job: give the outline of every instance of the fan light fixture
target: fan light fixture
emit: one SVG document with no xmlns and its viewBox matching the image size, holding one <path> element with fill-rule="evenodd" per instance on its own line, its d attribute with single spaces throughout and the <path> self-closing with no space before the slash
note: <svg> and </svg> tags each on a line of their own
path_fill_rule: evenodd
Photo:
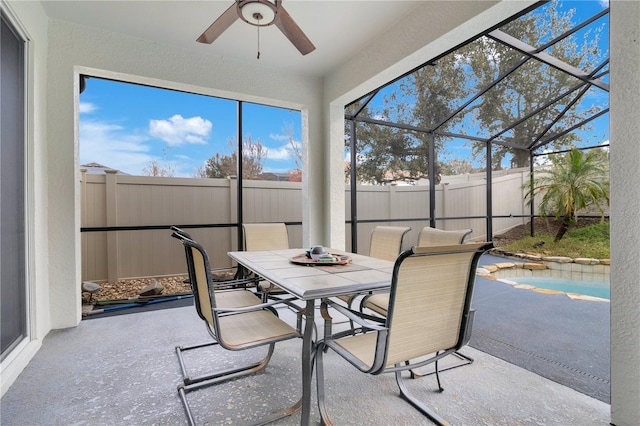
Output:
<svg viewBox="0 0 640 426">
<path fill-rule="evenodd" d="M 299 27 L 282 5 L 282 0 L 237 0 L 208 27 L 197 40 L 197 42 L 210 44 L 215 40 L 239 18 L 245 22 L 257 27 L 258 31 L 258 59 L 259 57 L 259 33 L 260 27 L 275 25 L 304 56 L 316 49 L 313 44 Z"/>
<path fill-rule="evenodd" d="M 272 24 L 276 17 L 277 6 L 275 1 L 265 0 L 245 0 L 238 3 L 239 14 L 243 21 L 255 26 L 267 26 Z"/>
</svg>

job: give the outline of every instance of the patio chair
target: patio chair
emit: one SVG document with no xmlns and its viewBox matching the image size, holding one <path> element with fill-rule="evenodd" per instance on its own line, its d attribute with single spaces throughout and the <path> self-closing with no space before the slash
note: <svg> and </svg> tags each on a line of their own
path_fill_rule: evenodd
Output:
<svg viewBox="0 0 640 426">
<path fill-rule="evenodd" d="M 452 230 L 441 230 L 430 227 L 424 227 L 421 231 L 418 238 L 418 247 L 431 247 L 444 245 L 463 244 L 466 238 L 472 233 L 472 229 Z M 389 292 L 379 293 L 366 296 L 361 300 L 360 311 L 363 312 L 365 308 L 370 310 L 384 317 L 387 315 L 387 310 L 389 303 Z M 469 364 L 473 362 L 473 358 L 456 351 L 453 355 L 461 361 L 449 365 L 447 368 L 440 370 L 443 371 Z M 411 369 L 411 377 L 415 379 L 426 375 L 433 374 L 433 372 L 425 374 L 420 373 Z"/>
<path fill-rule="evenodd" d="M 390 291 L 390 300 L 385 318 L 379 318 L 355 312 L 329 299 L 324 299 L 321 304 L 322 315 L 325 319 L 324 336 L 317 344 L 315 351 L 316 361 L 318 406 L 324 424 L 332 424 L 327 412 L 325 401 L 323 352 L 331 349 L 363 373 L 376 375 L 393 371 L 402 397 L 436 424 L 448 424 L 441 417 L 411 394 L 403 381 L 402 372 L 436 362 L 467 344 L 469 339 L 473 315 L 470 308 L 478 260 L 485 251 L 493 247 L 493 243 L 480 243 L 431 247 L 415 247 L 400 254 L 395 262 Z M 353 335 L 353 330 L 347 330 L 333 334 L 330 307 L 345 315 L 360 326 Z M 439 392 L 443 391 L 436 363 L 436 375 Z"/>
<path fill-rule="evenodd" d="M 473 232 L 472 229 L 452 230 L 441 230 L 427 226 L 422 229 L 418 238 L 418 246 L 422 247 L 443 245 L 456 244 L 463 244 L 468 236 Z"/>
<path fill-rule="evenodd" d="M 244 243 L 244 247 L 247 251 L 270 250 L 289 249 L 289 241 L 287 228 L 285 223 L 248 223 L 243 225 Z M 278 287 L 267 281 L 258 279 L 257 290 L 262 296 L 263 303 L 270 299 L 286 293 L 278 288 Z"/>
<path fill-rule="evenodd" d="M 241 272 L 238 267 L 232 266 L 234 267 L 228 267 L 212 268 L 211 270 L 214 281 L 219 282 L 225 281 L 229 282 L 228 287 L 241 287 L 245 288 L 250 287 L 254 287 L 258 284 L 255 278 L 243 278 Z M 195 239 L 188 233 L 182 229 L 176 226 L 171 226 L 170 230 L 176 234 L 176 238 L 183 237 L 195 241 Z M 235 273 L 230 277 L 229 272 L 235 270 Z"/>
<path fill-rule="evenodd" d="M 429 227 L 424 227 L 419 235 L 418 242 L 418 247 L 429 247 L 456 244 L 463 244 L 466 238 L 472 233 L 472 229 L 454 230 L 447 231 Z M 386 310 L 389 303 L 389 293 L 379 293 L 364 297 L 361 302 L 360 310 L 367 308 L 380 315 L 386 316 Z"/>
<path fill-rule="evenodd" d="M 187 347 L 176 347 L 184 383 L 178 385 L 178 392 L 184 406 L 189 424 L 195 426 L 195 420 L 187 399 L 187 394 L 193 391 L 241 377 L 258 373 L 264 370 L 270 360 L 277 342 L 299 337 L 300 322 L 297 330 L 278 318 L 275 307 L 280 304 L 285 304 L 294 299 L 262 303 L 254 293 L 245 289 L 216 290 L 216 283 L 212 281 L 208 256 L 203 247 L 184 235 L 175 232 L 171 235 L 180 240 L 184 244 L 189 277 L 194 294 L 194 302 L 198 316 L 204 321 L 213 342 Z M 193 378 L 188 375 L 182 354 L 186 350 L 196 349 L 217 344 L 227 350 L 238 351 L 261 346 L 268 346 L 267 355 L 260 361 Z M 294 414 L 300 407 L 302 402 L 298 401 L 294 406 L 275 412 L 258 424 L 264 424 Z"/>
<path fill-rule="evenodd" d="M 376 226 L 371 233 L 369 251 L 369 256 L 380 259 L 394 261 L 401 251 L 404 237 L 411 229 L 410 227 L 390 226 Z M 349 306 L 350 308 L 358 294 L 347 295 L 337 297 Z"/>
</svg>

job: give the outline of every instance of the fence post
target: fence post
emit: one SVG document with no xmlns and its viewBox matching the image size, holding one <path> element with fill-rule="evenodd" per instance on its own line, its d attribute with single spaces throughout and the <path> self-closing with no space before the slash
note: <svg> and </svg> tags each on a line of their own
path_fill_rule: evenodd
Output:
<svg viewBox="0 0 640 426">
<path fill-rule="evenodd" d="M 445 182 L 446 183 L 442 183 L 442 201 L 441 205 L 442 205 L 441 217 L 446 218 L 447 216 L 447 212 L 449 211 L 448 204 L 449 200 L 448 197 L 449 187 L 449 183 Z M 442 226 L 443 231 L 448 229 L 448 221 L 445 220 L 443 223 L 443 228 Z"/>
<path fill-rule="evenodd" d="M 230 222 L 238 222 L 238 181 L 236 176 L 231 176 L 227 179 L 229 199 L 229 214 Z M 231 250 L 241 250 L 243 247 L 238 237 L 239 233 L 239 228 L 228 228 L 229 241 L 231 242 Z M 247 220 L 246 219 L 243 215 L 243 220 Z"/>
<path fill-rule="evenodd" d="M 106 174 L 105 187 L 105 193 L 106 201 L 105 205 L 106 211 L 106 227 L 114 227 L 118 225 L 117 216 L 117 170 L 105 170 Z M 118 231 L 107 232 L 107 277 L 109 282 L 116 282 L 118 279 Z"/>
<path fill-rule="evenodd" d="M 397 185 L 392 184 L 388 186 L 389 196 L 389 210 L 388 208 L 389 214 L 389 219 L 398 217 L 396 214 L 396 207 L 398 203 L 396 202 L 397 196 Z"/>
</svg>

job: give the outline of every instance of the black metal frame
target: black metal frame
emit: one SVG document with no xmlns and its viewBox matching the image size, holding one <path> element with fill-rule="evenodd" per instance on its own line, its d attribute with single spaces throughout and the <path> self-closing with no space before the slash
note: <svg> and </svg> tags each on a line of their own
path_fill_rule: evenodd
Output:
<svg viewBox="0 0 640 426">
<path fill-rule="evenodd" d="M 600 111 L 560 133 L 544 138 L 552 126 L 563 117 L 570 108 L 593 86 L 609 93 L 609 85 L 599 79 L 609 71 L 600 72 L 609 62 L 608 58 L 588 74 L 551 56 L 543 51 L 609 13 L 609 7 L 539 47 L 533 47 L 500 30 L 503 25 L 524 15 L 543 5 L 546 1 L 541 1 L 527 9 L 417 67 L 349 104 L 345 109 L 360 102 L 358 109 L 351 114 L 345 113 L 345 120 L 349 123 L 351 164 L 356 164 L 357 142 L 356 122 L 363 122 L 396 128 L 408 131 L 429 133 L 429 154 L 431 159 L 435 158 L 435 135 L 446 136 L 486 143 L 487 196 L 486 211 L 486 234 L 489 241 L 493 235 L 492 222 L 492 197 L 491 182 L 492 178 L 491 147 L 495 144 L 528 151 L 530 159 L 530 172 L 533 177 L 533 163 L 534 151 L 609 112 L 608 108 Z M 361 115 L 365 108 L 383 88 L 391 85 L 422 68 L 436 65 L 438 60 L 484 36 L 491 38 L 526 55 L 510 69 L 485 87 L 431 128 L 424 128 L 367 117 Z M 503 129 L 487 138 L 441 131 L 441 127 L 461 112 L 468 106 L 531 59 L 542 62 L 578 79 L 581 82 L 527 115 L 509 124 Z M 561 99 L 571 95 L 575 96 L 569 103 L 533 141 L 526 146 L 520 146 L 504 141 L 497 140 L 498 137 L 534 115 L 548 108 Z M 357 253 L 357 223 L 365 223 L 357 218 L 357 175 L 355 167 L 351 167 L 351 233 L 352 251 Z M 435 218 L 435 168 L 434 161 L 430 161 L 428 171 L 430 194 L 429 216 L 430 226 L 435 227 L 436 220 L 449 218 Z M 528 217 L 531 221 L 531 232 L 533 236 L 533 209 Z M 384 222 L 394 222 L 399 221 L 392 218 Z"/>
</svg>

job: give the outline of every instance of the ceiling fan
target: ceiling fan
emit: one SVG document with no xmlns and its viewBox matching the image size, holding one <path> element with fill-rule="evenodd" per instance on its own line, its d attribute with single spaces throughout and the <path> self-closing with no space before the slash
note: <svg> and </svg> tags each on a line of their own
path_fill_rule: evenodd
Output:
<svg viewBox="0 0 640 426">
<path fill-rule="evenodd" d="M 315 50 L 315 47 L 285 9 L 282 7 L 282 0 L 237 0 L 208 27 L 196 41 L 210 44 L 235 22 L 239 18 L 252 25 L 259 27 L 267 26 L 275 24 L 299 51 L 303 56 Z"/>
</svg>

